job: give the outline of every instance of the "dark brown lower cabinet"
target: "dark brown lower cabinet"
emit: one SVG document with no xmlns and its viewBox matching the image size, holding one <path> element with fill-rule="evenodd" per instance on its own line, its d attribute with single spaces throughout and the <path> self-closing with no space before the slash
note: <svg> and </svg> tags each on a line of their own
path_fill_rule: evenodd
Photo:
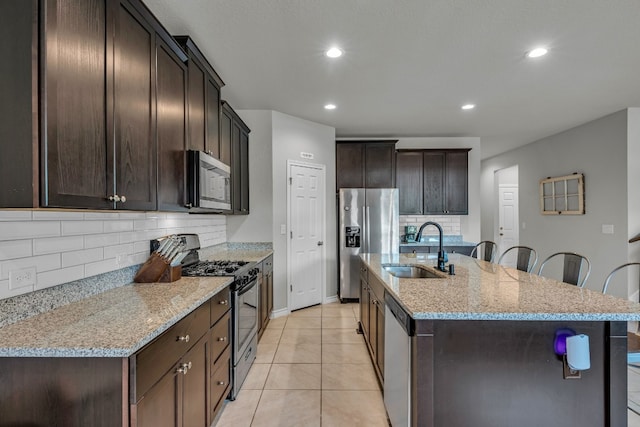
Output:
<svg viewBox="0 0 640 427">
<path fill-rule="evenodd" d="M 186 316 L 154 340 L 130 357 L 74 358 L 59 357 L 51 358 L 0 358 L 0 427 L 35 426 L 209 427 L 215 418 L 230 390 L 230 333 L 229 290 L 227 288 Z"/>
<path fill-rule="evenodd" d="M 273 310 L 273 256 L 270 256 L 262 262 L 260 267 L 261 271 L 258 278 L 259 282 L 259 288 L 260 302 L 259 311 L 258 334 L 258 339 L 260 339 L 269 322 L 271 314 Z"/>
<path fill-rule="evenodd" d="M 384 377 L 384 351 L 385 335 L 384 313 L 385 309 L 384 296 L 384 287 L 376 277 L 372 275 L 367 275 L 367 268 L 365 264 L 361 262 L 360 289 L 360 324 L 371 358 L 373 364 L 380 383 L 383 383 Z"/>
</svg>

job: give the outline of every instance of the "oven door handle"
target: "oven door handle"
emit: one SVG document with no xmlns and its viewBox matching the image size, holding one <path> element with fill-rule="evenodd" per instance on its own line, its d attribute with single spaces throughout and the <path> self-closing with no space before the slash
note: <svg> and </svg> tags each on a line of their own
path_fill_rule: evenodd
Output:
<svg viewBox="0 0 640 427">
<path fill-rule="evenodd" d="M 253 288 L 255 287 L 257 283 L 257 279 L 255 277 L 253 280 L 238 290 L 238 296 L 240 296 L 248 292 Z"/>
</svg>

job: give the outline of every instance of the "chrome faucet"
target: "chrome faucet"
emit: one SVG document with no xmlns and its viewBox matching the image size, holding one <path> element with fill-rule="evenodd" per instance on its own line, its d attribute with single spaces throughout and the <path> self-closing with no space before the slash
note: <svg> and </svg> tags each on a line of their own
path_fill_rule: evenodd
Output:
<svg viewBox="0 0 640 427">
<path fill-rule="evenodd" d="M 418 232 L 416 236 L 416 243 L 421 241 L 423 231 L 426 226 L 430 225 L 434 225 L 438 229 L 439 235 L 439 246 L 437 266 L 438 270 L 445 272 L 446 270 L 445 265 L 445 261 L 443 245 L 443 229 L 437 222 L 427 221 L 421 225 Z"/>
</svg>

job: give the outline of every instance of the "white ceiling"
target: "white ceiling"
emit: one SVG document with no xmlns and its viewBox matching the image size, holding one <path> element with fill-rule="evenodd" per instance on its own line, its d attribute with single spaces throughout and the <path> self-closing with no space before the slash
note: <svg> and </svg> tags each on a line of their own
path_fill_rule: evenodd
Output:
<svg viewBox="0 0 640 427">
<path fill-rule="evenodd" d="M 630 106 L 640 107 L 640 0 L 143 0 L 171 33 L 191 36 L 226 83 L 221 95 L 236 109 L 271 109 L 334 127 L 338 137 L 480 136 L 483 159 Z M 548 56 L 535 60 L 525 58 L 525 52 L 538 44 L 549 46 Z M 322 53 L 334 43 L 346 51 L 341 59 L 331 60 Z M 463 111 L 459 108 L 466 103 L 478 104 L 475 110 Z M 337 110 L 325 111 L 322 106 L 330 101 L 338 106 Z"/>
</svg>

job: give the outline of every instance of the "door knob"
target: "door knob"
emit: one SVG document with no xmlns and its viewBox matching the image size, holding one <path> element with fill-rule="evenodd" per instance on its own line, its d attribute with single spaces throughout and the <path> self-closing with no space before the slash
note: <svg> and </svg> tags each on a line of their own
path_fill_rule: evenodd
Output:
<svg viewBox="0 0 640 427">
<path fill-rule="evenodd" d="M 317 246 L 322 246 L 323 245 L 323 241 L 318 241 Z"/>
</svg>

